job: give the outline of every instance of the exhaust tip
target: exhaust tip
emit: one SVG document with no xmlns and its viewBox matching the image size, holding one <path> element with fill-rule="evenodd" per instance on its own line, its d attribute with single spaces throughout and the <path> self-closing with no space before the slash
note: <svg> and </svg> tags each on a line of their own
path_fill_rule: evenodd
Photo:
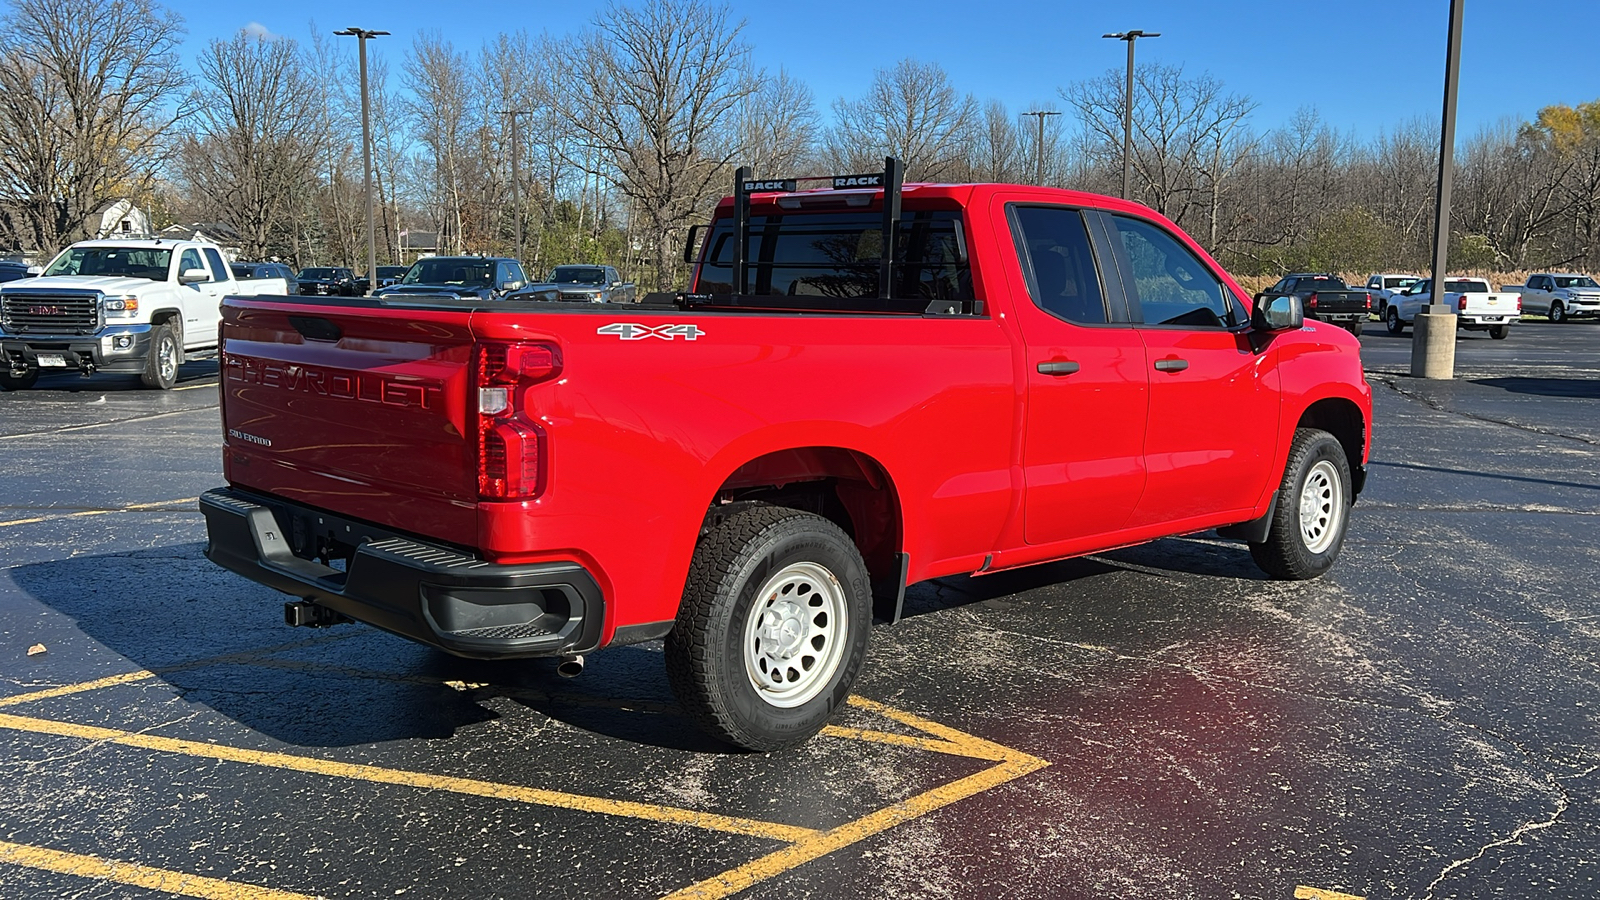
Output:
<svg viewBox="0 0 1600 900">
<path fill-rule="evenodd" d="M 582 655 L 572 655 L 563 658 L 556 668 L 558 675 L 565 678 L 573 678 L 582 673 L 586 662 Z"/>
</svg>

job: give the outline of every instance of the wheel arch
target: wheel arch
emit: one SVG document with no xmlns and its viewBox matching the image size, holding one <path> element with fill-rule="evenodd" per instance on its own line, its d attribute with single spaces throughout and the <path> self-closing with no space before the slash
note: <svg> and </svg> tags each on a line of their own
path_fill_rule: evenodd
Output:
<svg viewBox="0 0 1600 900">
<path fill-rule="evenodd" d="M 875 579 L 899 574 L 898 560 L 906 541 L 901 498 L 887 467 L 871 453 L 850 447 L 819 444 L 767 450 L 731 466 L 724 466 L 725 474 L 709 497 L 707 519 L 709 524 L 719 507 L 741 502 L 756 501 L 797 508 L 816 513 L 838 525 L 852 538 Z"/>
<path fill-rule="evenodd" d="M 1368 425 L 1358 404 L 1350 399 L 1342 397 L 1327 397 L 1311 403 L 1298 418 L 1295 428 L 1315 428 L 1329 432 L 1339 441 L 1344 450 L 1351 472 L 1353 492 L 1358 496 L 1363 489 L 1367 470 L 1364 463 L 1368 437 Z"/>
<path fill-rule="evenodd" d="M 184 320 L 181 310 L 174 308 L 161 308 L 151 313 L 150 324 L 154 328 L 164 324 L 170 325 L 174 328 L 177 347 L 178 361 L 180 365 L 186 361 L 184 333 Z"/>
</svg>

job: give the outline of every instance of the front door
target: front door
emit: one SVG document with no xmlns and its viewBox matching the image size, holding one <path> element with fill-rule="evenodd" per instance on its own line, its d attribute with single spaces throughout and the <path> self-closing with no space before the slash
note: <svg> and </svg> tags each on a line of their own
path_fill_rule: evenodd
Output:
<svg viewBox="0 0 1600 900">
<path fill-rule="evenodd" d="M 1129 216 L 1105 215 L 1107 229 L 1116 235 L 1129 302 L 1140 322 L 1135 328 L 1143 341 L 1149 378 L 1149 420 L 1145 438 L 1146 489 L 1129 523 L 1133 527 L 1180 522 L 1253 507 L 1274 479 L 1280 396 L 1272 370 L 1273 352 L 1267 344 L 1259 353 L 1252 342 L 1245 305 L 1187 244 L 1157 224 Z"/>
<path fill-rule="evenodd" d="M 1028 544 L 1044 544 L 1103 535 L 1124 528 L 1145 487 L 1143 447 L 1149 385 L 1143 342 L 1128 320 L 1115 285 L 1110 290 L 1099 271 L 1084 214 L 1076 208 L 1018 203 L 1007 206 L 1019 260 L 1015 275 L 1025 282 L 1014 287 L 1014 295 L 1030 300 L 1014 304 L 1025 343 L 1027 391 L 1023 455 L 1025 483 L 1024 534 Z"/>
</svg>

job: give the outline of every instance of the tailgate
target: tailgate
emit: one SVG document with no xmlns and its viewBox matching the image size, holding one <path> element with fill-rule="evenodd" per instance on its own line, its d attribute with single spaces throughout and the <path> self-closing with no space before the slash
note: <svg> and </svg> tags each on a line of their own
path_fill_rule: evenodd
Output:
<svg viewBox="0 0 1600 900">
<path fill-rule="evenodd" d="M 320 304 L 229 299 L 223 306 L 221 391 L 225 436 L 224 469 L 230 483 L 351 517 L 414 531 L 423 522 L 429 536 L 467 546 L 475 540 L 476 450 L 465 422 L 473 344 L 468 310 L 407 309 L 402 316 L 371 301 Z"/>
<path fill-rule="evenodd" d="M 1504 316 L 1517 317 L 1519 295 L 1508 293 L 1469 293 L 1464 295 L 1467 301 L 1465 312 L 1471 315 Z"/>
</svg>

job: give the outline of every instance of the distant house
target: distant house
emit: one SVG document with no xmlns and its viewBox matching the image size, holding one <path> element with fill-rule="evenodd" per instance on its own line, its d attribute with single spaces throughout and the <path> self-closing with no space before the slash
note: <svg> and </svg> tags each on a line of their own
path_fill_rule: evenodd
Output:
<svg viewBox="0 0 1600 900">
<path fill-rule="evenodd" d="M 399 237 L 399 241 L 402 260 L 411 254 L 412 258 L 436 255 L 438 251 L 439 234 L 435 231 L 401 230 Z"/>
<path fill-rule="evenodd" d="M 224 257 L 230 261 L 238 260 L 242 247 L 242 239 L 236 230 L 227 223 L 201 223 L 174 224 L 160 230 L 159 237 L 163 239 L 204 241 L 214 243 L 222 249 Z"/>
<path fill-rule="evenodd" d="M 136 206 L 132 200 L 124 198 L 112 201 L 90 215 L 85 223 L 85 230 L 100 239 L 112 237 L 145 238 L 152 236 L 151 223 L 147 213 Z"/>
</svg>

